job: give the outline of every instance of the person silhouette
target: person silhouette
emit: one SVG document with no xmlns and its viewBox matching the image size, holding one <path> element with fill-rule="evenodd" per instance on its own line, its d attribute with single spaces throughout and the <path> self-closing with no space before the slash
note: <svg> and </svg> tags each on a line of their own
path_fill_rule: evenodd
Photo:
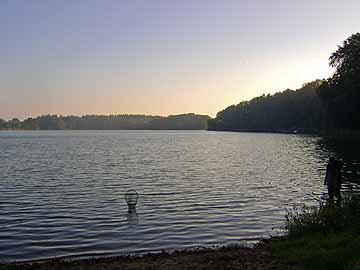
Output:
<svg viewBox="0 0 360 270">
<path fill-rule="evenodd" d="M 340 193 L 342 181 L 341 168 L 342 170 L 343 163 L 341 161 L 337 160 L 335 160 L 335 167 L 337 172 L 336 173 L 336 180 L 335 191 L 334 195 L 339 199 L 341 198 L 341 193 Z"/>
<path fill-rule="evenodd" d="M 335 195 L 338 199 L 340 198 L 341 178 L 341 166 L 342 166 L 341 162 L 337 161 L 336 161 L 334 157 L 330 157 L 329 161 L 326 168 L 326 174 L 324 182 L 325 183 L 323 184 L 327 186 L 329 199 L 333 201 Z"/>
</svg>

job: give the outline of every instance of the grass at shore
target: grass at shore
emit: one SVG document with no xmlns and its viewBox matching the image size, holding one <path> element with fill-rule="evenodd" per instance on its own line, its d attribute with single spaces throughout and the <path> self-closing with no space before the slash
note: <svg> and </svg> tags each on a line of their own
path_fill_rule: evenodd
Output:
<svg viewBox="0 0 360 270">
<path fill-rule="evenodd" d="M 292 266 L 298 269 L 330 270 L 334 269 L 341 270 L 360 270 L 360 196 L 351 194 L 344 198 L 340 202 L 334 203 L 320 203 L 319 207 L 315 208 L 304 207 L 300 209 L 294 209 L 287 212 L 285 229 L 287 230 L 288 235 L 282 238 L 273 240 L 271 245 L 274 258 L 284 263 L 288 267 Z"/>
<path fill-rule="evenodd" d="M 282 239 L 277 241 L 273 241 L 272 246 L 273 253 L 275 258 L 284 263 L 287 267 L 277 269 L 288 269 L 287 266 L 292 266 L 297 269 L 331 270 L 335 269 L 339 270 L 343 269 L 350 270 L 360 269 L 360 239 L 359 235 L 346 232 L 341 233 L 324 235 L 325 234 L 310 234 L 294 239 Z"/>
</svg>

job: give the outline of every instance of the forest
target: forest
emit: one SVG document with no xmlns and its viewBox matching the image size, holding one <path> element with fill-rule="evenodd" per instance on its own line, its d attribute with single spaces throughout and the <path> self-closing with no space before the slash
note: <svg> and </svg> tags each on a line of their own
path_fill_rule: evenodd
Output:
<svg viewBox="0 0 360 270">
<path fill-rule="evenodd" d="M 318 131 L 321 121 L 321 111 L 320 100 L 317 95 L 316 91 L 322 83 L 321 79 L 306 84 L 301 88 L 295 91 L 290 89 L 270 95 L 264 95 L 254 98 L 249 101 L 245 101 L 241 102 L 237 105 L 233 105 L 218 113 L 215 119 L 209 120 L 208 130 L 246 131 L 251 132 L 290 132 L 313 133 Z"/>
<path fill-rule="evenodd" d="M 318 80 L 304 84 L 300 89 L 294 90 L 287 89 L 287 90 L 270 95 L 264 95 L 254 98 L 249 101 L 243 101 L 236 105 L 232 105 L 217 113 L 216 118 L 209 120 L 208 127 L 209 130 L 264 132 L 316 133 L 329 134 L 345 134 L 347 133 L 358 134 L 360 127 L 360 33 L 356 33 L 351 36 L 341 44 L 335 52 L 331 54 L 329 65 L 334 69 L 334 73 L 330 78 L 322 80 Z"/>
<path fill-rule="evenodd" d="M 200 115 L 189 113 L 190 114 L 171 115 L 166 117 L 160 116 L 136 115 L 128 115 L 124 114 L 120 115 L 108 115 L 110 116 L 100 115 L 70 116 L 44 115 L 33 118 L 28 118 L 23 121 L 21 121 L 17 118 L 7 121 L 0 119 L 0 129 L 5 130 L 15 130 L 19 129 L 24 130 L 102 130 L 182 130 L 203 130 L 207 129 L 207 122 L 210 117 L 206 115 Z"/>
</svg>

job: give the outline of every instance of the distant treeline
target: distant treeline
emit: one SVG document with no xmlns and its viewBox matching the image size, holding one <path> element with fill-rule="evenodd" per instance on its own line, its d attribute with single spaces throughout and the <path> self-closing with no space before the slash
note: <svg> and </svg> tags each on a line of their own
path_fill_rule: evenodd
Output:
<svg viewBox="0 0 360 270">
<path fill-rule="evenodd" d="M 310 133 L 316 132 L 319 128 L 321 121 L 321 111 L 320 100 L 316 94 L 316 90 L 323 81 L 318 80 L 313 82 L 305 84 L 302 88 L 295 91 L 288 89 L 283 92 L 279 92 L 273 95 L 262 95 L 251 100 L 242 102 L 237 105 L 233 105 L 218 113 L 215 119 L 209 120 L 208 129 L 213 130 L 246 131 L 254 132 L 294 132 L 296 131 Z"/>
<path fill-rule="evenodd" d="M 336 69 L 332 77 L 326 80 L 317 80 L 303 85 L 303 87 L 295 91 L 290 89 L 271 95 L 263 95 L 259 97 L 233 105 L 218 113 L 215 119 L 210 119 L 208 125 L 209 130 L 247 131 L 262 132 L 288 132 L 311 133 L 319 133 L 336 135 L 359 134 L 360 128 L 360 32 L 348 38 L 330 57 L 330 66 Z"/>
<path fill-rule="evenodd" d="M 158 116 L 136 115 L 108 115 L 110 116 L 100 115 L 70 116 L 44 115 L 34 118 L 28 118 L 23 121 L 21 121 L 17 118 L 7 121 L 0 119 L 0 129 L 4 130 L 8 129 L 35 130 L 127 130 L 141 130 L 145 129 L 156 130 L 203 130 L 207 129 L 207 122 L 210 117 L 206 115 L 200 115 L 189 113 L 190 114 L 171 115 L 166 117 Z"/>
</svg>

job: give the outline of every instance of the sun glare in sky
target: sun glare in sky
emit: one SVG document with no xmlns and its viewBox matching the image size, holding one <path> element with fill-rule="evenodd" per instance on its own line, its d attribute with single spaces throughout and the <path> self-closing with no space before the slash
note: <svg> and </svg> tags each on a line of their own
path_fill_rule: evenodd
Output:
<svg viewBox="0 0 360 270">
<path fill-rule="evenodd" d="M 82 115 L 87 114 L 141 114 L 164 115 L 193 112 L 212 116 L 229 105 L 263 94 L 298 88 L 305 82 L 329 77 L 332 71 L 328 66 L 328 58 L 341 42 L 360 29 L 360 21 L 357 14 L 360 9 L 360 0 L 341 1 L 329 0 L 309 1 L 268 0 L 218 1 L 168 1 L 164 0 L 144 1 L 131 0 L 127 1 L 108 0 L 50 1 L 43 0 L 21 1 L 0 1 L 0 118 L 8 119 L 14 117 L 24 118 L 44 114 Z"/>
</svg>

